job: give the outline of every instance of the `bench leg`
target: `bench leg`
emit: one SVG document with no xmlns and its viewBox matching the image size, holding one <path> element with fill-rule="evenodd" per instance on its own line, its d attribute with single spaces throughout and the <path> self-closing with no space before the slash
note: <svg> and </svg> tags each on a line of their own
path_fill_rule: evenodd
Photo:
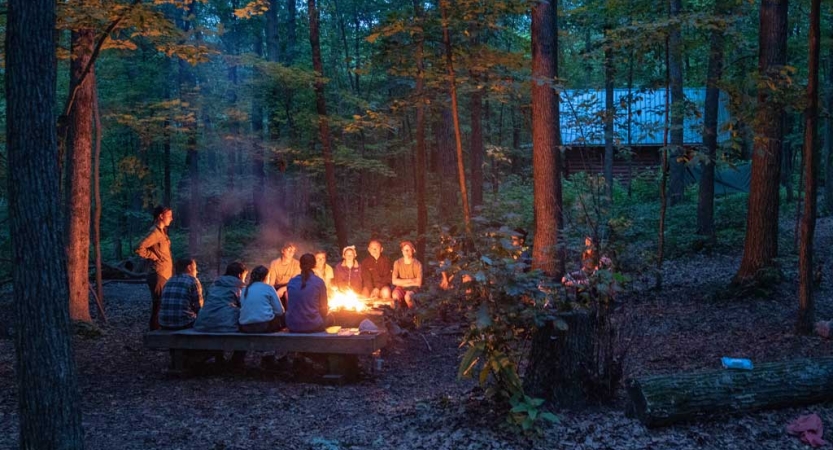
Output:
<svg viewBox="0 0 833 450">
<path fill-rule="evenodd" d="M 169 349 L 170 355 L 170 363 L 169 372 L 176 374 L 184 374 L 187 367 L 186 356 L 186 351 L 182 349 Z"/>
<path fill-rule="evenodd" d="M 358 367 L 358 357 L 355 355 L 329 354 L 327 357 L 327 373 L 324 377 L 325 380 L 332 382 L 341 382 L 345 380 L 355 380 L 358 376 L 359 371 Z"/>
</svg>

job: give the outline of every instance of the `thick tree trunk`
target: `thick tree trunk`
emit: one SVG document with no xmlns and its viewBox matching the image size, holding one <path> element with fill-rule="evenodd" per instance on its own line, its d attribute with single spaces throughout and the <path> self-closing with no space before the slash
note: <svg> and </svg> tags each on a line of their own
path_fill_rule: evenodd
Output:
<svg viewBox="0 0 833 450">
<path fill-rule="evenodd" d="M 93 78 L 93 102 L 92 107 L 94 116 L 95 134 L 95 147 L 93 158 L 93 188 L 94 208 L 92 218 L 93 246 L 95 254 L 96 303 L 98 308 L 99 318 L 106 324 L 107 320 L 103 304 L 104 299 L 103 294 L 102 260 L 101 245 L 101 216 L 103 207 L 101 198 L 100 167 L 102 134 L 103 132 L 100 117 L 99 98 L 95 78 Z"/>
<path fill-rule="evenodd" d="M 596 321 L 594 315 L 584 312 L 574 312 L 560 316 L 567 325 L 567 330 L 559 330 L 551 323 L 537 329 L 533 336 L 529 358 L 529 363 L 524 376 L 524 393 L 531 396 L 545 399 L 560 407 L 575 408 L 586 406 L 590 392 L 588 380 L 596 363 L 594 359 L 594 345 Z"/>
<path fill-rule="evenodd" d="M 83 450 L 81 410 L 71 344 L 64 225 L 59 200 L 59 177 L 54 107 L 56 99 L 55 18 L 56 2 L 48 0 L 10 0 L 7 5 L 5 46 L 6 133 L 8 172 L 8 199 L 15 320 L 15 345 L 19 432 L 19 449 Z"/>
<path fill-rule="evenodd" d="M 648 427 L 661 426 L 720 414 L 743 413 L 759 410 L 786 407 L 795 407 L 833 400 L 833 357 L 816 358 L 759 364 L 751 371 L 726 369 L 702 372 L 653 376 L 626 380 L 626 387 L 637 418 Z"/>
<path fill-rule="evenodd" d="M 684 105 L 685 99 L 683 89 L 682 48 L 682 38 L 679 24 L 673 24 L 671 28 L 668 39 L 670 56 L 669 65 L 671 92 L 671 117 L 670 144 L 671 148 L 670 167 L 670 204 L 674 205 L 682 201 L 685 187 L 685 164 L 678 160 L 683 157 L 684 123 L 685 110 Z M 670 0 L 670 11 L 671 21 L 679 18 L 682 7 L 682 0 Z"/>
<path fill-rule="evenodd" d="M 804 191 L 804 211 L 801 219 L 799 255 L 799 304 L 797 328 L 798 333 L 808 334 L 812 333 L 814 318 L 813 281 L 813 255 L 817 205 L 817 192 L 819 156 L 817 146 L 818 107 L 819 100 L 818 89 L 820 25 L 820 0 L 812 0 L 810 13 L 809 44 L 807 99 L 807 106 L 805 112 L 804 146 L 803 156 L 805 180 Z"/>
<path fill-rule="evenodd" d="M 609 200 L 612 200 L 613 194 L 613 176 L 614 154 L 614 122 L 615 116 L 614 93 L 614 85 L 615 69 L 613 55 L 612 42 L 605 46 L 604 55 L 604 65 L 605 105 L 604 128 L 605 147 L 604 158 L 604 174 L 606 186 L 606 194 Z"/>
<path fill-rule="evenodd" d="M 466 236 L 471 237 L 472 233 L 470 217 L 470 211 L 463 158 L 461 125 L 460 125 L 455 73 L 452 54 L 453 54 L 447 15 L 448 4 L 448 0 L 438 0 L 438 4 L 443 18 L 443 40 L 445 49 L 446 61 L 446 68 L 448 73 L 452 112 L 452 118 L 454 126 L 454 132 L 456 148 L 457 164 L 457 174 L 462 202 L 462 209 L 465 228 Z"/>
<path fill-rule="evenodd" d="M 323 69 L 320 46 L 319 33 L 319 13 L 316 7 L 315 0 L 307 0 L 308 5 L 310 28 L 310 39 L 313 67 L 316 73 L 315 89 L 316 97 L 316 107 L 318 115 L 318 123 L 325 169 L 325 174 L 330 207 L 335 226 L 339 248 L 346 247 L 348 240 L 347 230 L 338 200 L 334 163 L 330 139 L 329 124 L 327 115 L 326 102 L 324 94 Z"/>
<path fill-rule="evenodd" d="M 719 89 L 718 84 L 722 76 L 724 44 L 724 29 L 714 29 L 710 37 L 710 47 L 707 72 L 706 92 L 704 118 L 703 143 L 705 151 L 705 160 L 700 163 L 701 169 L 701 178 L 699 184 L 699 192 L 697 212 L 698 234 L 714 239 L 714 188 L 715 166 L 717 159 L 717 134 L 719 103 Z M 715 15 L 722 18 L 726 9 L 722 2 L 717 2 L 715 9 Z"/>
<path fill-rule="evenodd" d="M 70 317 L 74 320 L 91 322 L 89 307 L 90 292 L 89 277 L 90 223 L 91 211 L 92 111 L 94 81 L 95 73 L 93 68 L 79 85 L 83 72 L 90 60 L 95 43 L 95 32 L 91 29 L 72 31 L 72 53 L 70 91 L 74 97 L 68 118 L 67 173 L 67 245 Z"/>
<path fill-rule="evenodd" d="M 424 93 L 424 33 L 421 28 L 419 33 L 414 36 L 416 40 L 415 65 L 417 70 L 415 91 L 416 103 L 416 131 L 415 166 L 415 184 L 417 208 L 417 254 L 425 255 L 425 250 L 427 227 L 426 182 L 425 108 Z M 419 0 L 413 0 L 414 13 L 418 26 L 422 26 L 424 19 L 422 7 Z"/>
<path fill-rule="evenodd" d="M 748 203 L 747 224 L 742 261 L 735 277 L 735 283 L 748 282 L 754 278 L 760 269 L 771 266 L 778 253 L 779 192 L 780 160 L 781 142 L 783 138 L 783 127 L 780 118 L 783 113 L 783 105 L 771 96 L 768 88 L 764 84 L 758 91 L 756 122 L 756 136 L 752 158 L 752 170 Z M 762 0 L 760 11 L 759 70 L 761 75 L 779 79 L 779 73 L 786 61 L 786 39 L 788 0 Z"/>
<path fill-rule="evenodd" d="M 559 99 L 553 84 L 557 75 L 558 41 L 557 8 L 555 3 L 543 2 L 532 5 L 532 84 L 531 88 L 532 106 L 533 178 L 535 229 L 533 248 L 533 268 L 540 269 L 548 276 L 559 278 L 564 270 L 558 256 L 557 244 L 562 214 L 560 135 L 560 128 L 552 125 L 559 123 Z"/>
</svg>

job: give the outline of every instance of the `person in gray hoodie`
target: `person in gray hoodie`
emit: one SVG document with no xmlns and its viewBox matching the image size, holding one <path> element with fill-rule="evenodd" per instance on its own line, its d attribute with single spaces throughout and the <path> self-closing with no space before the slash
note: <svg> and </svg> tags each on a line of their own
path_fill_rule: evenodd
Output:
<svg viewBox="0 0 833 450">
<path fill-rule="evenodd" d="M 210 288 L 193 327 L 195 331 L 206 332 L 224 333 L 237 332 L 240 309 L 240 296 L 248 270 L 243 262 L 232 262 L 227 267 L 225 274 L 214 281 Z"/>
</svg>

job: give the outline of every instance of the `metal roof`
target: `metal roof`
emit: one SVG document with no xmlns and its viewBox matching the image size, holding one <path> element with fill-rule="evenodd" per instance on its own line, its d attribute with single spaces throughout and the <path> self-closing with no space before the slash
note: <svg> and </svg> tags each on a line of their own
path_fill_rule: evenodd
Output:
<svg viewBox="0 0 833 450">
<path fill-rule="evenodd" d="M 614 89 L 615 118 L 614 123 L 614 133 L 615 145 L 622 146 L 647 145 L 663 145 L 666 91 L 664 88 L 656 90 L 632 90 L 630 97 L 627 89 Z M 565 90 L 560 93 L 560 124 L 563 146 L 597 146 L 604 145 L 604 90 Z M 684 144 L 702 144 L 703 113 L 706 88 L 684 88 L 686 103 L 686 114 L 684 120 Z M 730 135 L 723 126 L 730 118 L 726 105 L 726 95 L 721 91 L 718 115 L 718 142 L 729 141 Z M 631 108 L 630 121 L 628 119 L 628 102 Z"/>
</svg>

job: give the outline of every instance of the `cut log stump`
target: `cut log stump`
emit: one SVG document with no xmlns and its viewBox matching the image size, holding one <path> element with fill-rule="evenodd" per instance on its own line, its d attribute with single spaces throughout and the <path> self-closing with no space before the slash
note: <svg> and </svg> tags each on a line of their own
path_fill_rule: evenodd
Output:
<svg viewBox="0 0 833 450">
<path fill-rule="evenodd" d="M 824 357 L 758 364 L 752 371 L 723 369 L 711 371 L 655 376 L 626 380 L 626 386 L 636 417 L 646 426 L 655 427 L 707 417 L 760 410 L 806 405 L 833 400 L 833 357 Z"/>
</svg>

